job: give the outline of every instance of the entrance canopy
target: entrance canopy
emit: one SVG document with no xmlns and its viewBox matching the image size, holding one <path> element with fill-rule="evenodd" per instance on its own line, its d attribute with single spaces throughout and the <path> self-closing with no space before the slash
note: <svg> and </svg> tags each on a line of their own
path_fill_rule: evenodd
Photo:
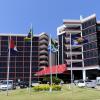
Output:
<svg viewBox="0 0 100 100">
<path fill-rule="evenodd" d="M 67 68 L 65 64 L 61 64 L 63 65 L 59 65 L 51 66 L 51 68 L 49 67 L 47 67 L 42 70 L 38 72 L 37 71 L 35 75 L 40 76 L 46 75 L 50 75 L 50 73 L 54 74 L 58 73 L 57 74 L 65 73 L 63 72 L 67 71 Z"/>
</svg>

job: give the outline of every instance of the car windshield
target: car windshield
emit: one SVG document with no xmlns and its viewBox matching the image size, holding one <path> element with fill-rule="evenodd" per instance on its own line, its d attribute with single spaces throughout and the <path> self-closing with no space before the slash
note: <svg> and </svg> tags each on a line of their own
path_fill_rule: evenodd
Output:
<svg viewBox="0 0 100 100">
<path fill-rule="evenodd" d="M 32 81 L 32 83 L 38 83 L 38 81 Z"/>
<path fill-rule="evenodd" d="M 84 81 L 79 81 L 79 83 L 84 83 Z"/>
<path fill-rule="evenodd" d="M 2 81 L 2 84 L 7 84 L 7 81 Z M 12 81 L 8 81 L 8 84 L 12 84 L 13 82 Z"/>
</svg>

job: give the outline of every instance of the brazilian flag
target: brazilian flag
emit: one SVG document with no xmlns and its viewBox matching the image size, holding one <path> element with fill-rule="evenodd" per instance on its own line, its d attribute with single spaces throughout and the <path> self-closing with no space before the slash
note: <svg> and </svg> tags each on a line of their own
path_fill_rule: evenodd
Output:
<svg viewBox="0 0 100 100">
<path fill-rule="evenodd" d="M 27 37 L 24 38 L 25 42 L 30 42 L 31 41 L 31 37 L 33 37 L 33 31 L 31 27 Z"/>
</svg>

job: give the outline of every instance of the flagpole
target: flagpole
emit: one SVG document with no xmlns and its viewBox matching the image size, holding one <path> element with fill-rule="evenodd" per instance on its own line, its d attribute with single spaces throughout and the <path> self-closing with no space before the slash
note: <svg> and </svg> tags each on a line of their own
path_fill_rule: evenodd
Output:
<svg viewBox="0 0 100 100">
<path fill-rule="evenodd" d="M 1 36 L 0 38 L 0 57 L 1 55 Z"/>
<path fill-rule="evenodd" d="M 8 83 L 9 77 L 9 73 L 10 61 L 10 47 L 11 39 L 11 35 L 8 39 L 8 55 L 7 68 L 7 97 L 8 95 Z"/>
<path fill-rule="evenodd" d="M 63 60 L 63 33 L 62 36 L 62 65 L 64 61 Z"/>
<path fill-rule="evenodd" d="M 49 39 L 50 43 L 50 51 L 49 60 L 50 72 L 50 92 L 52 92 L 52 67 L 51 54 L 51 33 L 50 35 L 50 41 Z"/>
<path fill-rule="evenodd" d="M 29 92 L 31 96 L 31 84 L 32 72 L 32 34 L 34 33 L 31 33 L 31 40 L 30 53 L 30 71 L 29 84 Z M 32 29 L 32 23 L 31 25 L 31 29 Z M 33 31 L 33 30 L 30 31 L 34 32 Z"/>
<path fill-rule="evenodd" d="M 73 77 L 72 64 L 72 54 L 71 41 L 71 32 L 70 34 L 70 54 L 71 60 L 70 58 L 71 62 L 71 85 L 73 82 Z"/>
<path fill-rule="evenodd" d="M 58 68 L 57 63 L 57 50 L 56 52 L 56 57 L 55 55 L 56 61 L 56 79 L 57 77 L 57 66 Z"/>
<path fill-rule="evenodd" d="M 57 65 L 59 65 L 59 35 L 58 37 L 58 49 L 57 47 L 58 51 L 58 56 L 57 54 L 58 64 Z M 58 71 L 57 70 L 56 77 L 57 78 Z M 58 67 L 59 66 L 57 66 L 57 67 Z"/>
</svg>

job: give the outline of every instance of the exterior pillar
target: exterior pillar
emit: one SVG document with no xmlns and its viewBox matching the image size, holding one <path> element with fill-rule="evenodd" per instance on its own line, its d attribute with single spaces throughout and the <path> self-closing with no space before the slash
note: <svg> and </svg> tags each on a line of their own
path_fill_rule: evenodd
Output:
<svg viewBox="0 0 100 100">
<path fill-rule="evenodd" d="M 83 81 L 84 80 L 86 80 L 86 70 L 82 70 Z"/>
</svg>

